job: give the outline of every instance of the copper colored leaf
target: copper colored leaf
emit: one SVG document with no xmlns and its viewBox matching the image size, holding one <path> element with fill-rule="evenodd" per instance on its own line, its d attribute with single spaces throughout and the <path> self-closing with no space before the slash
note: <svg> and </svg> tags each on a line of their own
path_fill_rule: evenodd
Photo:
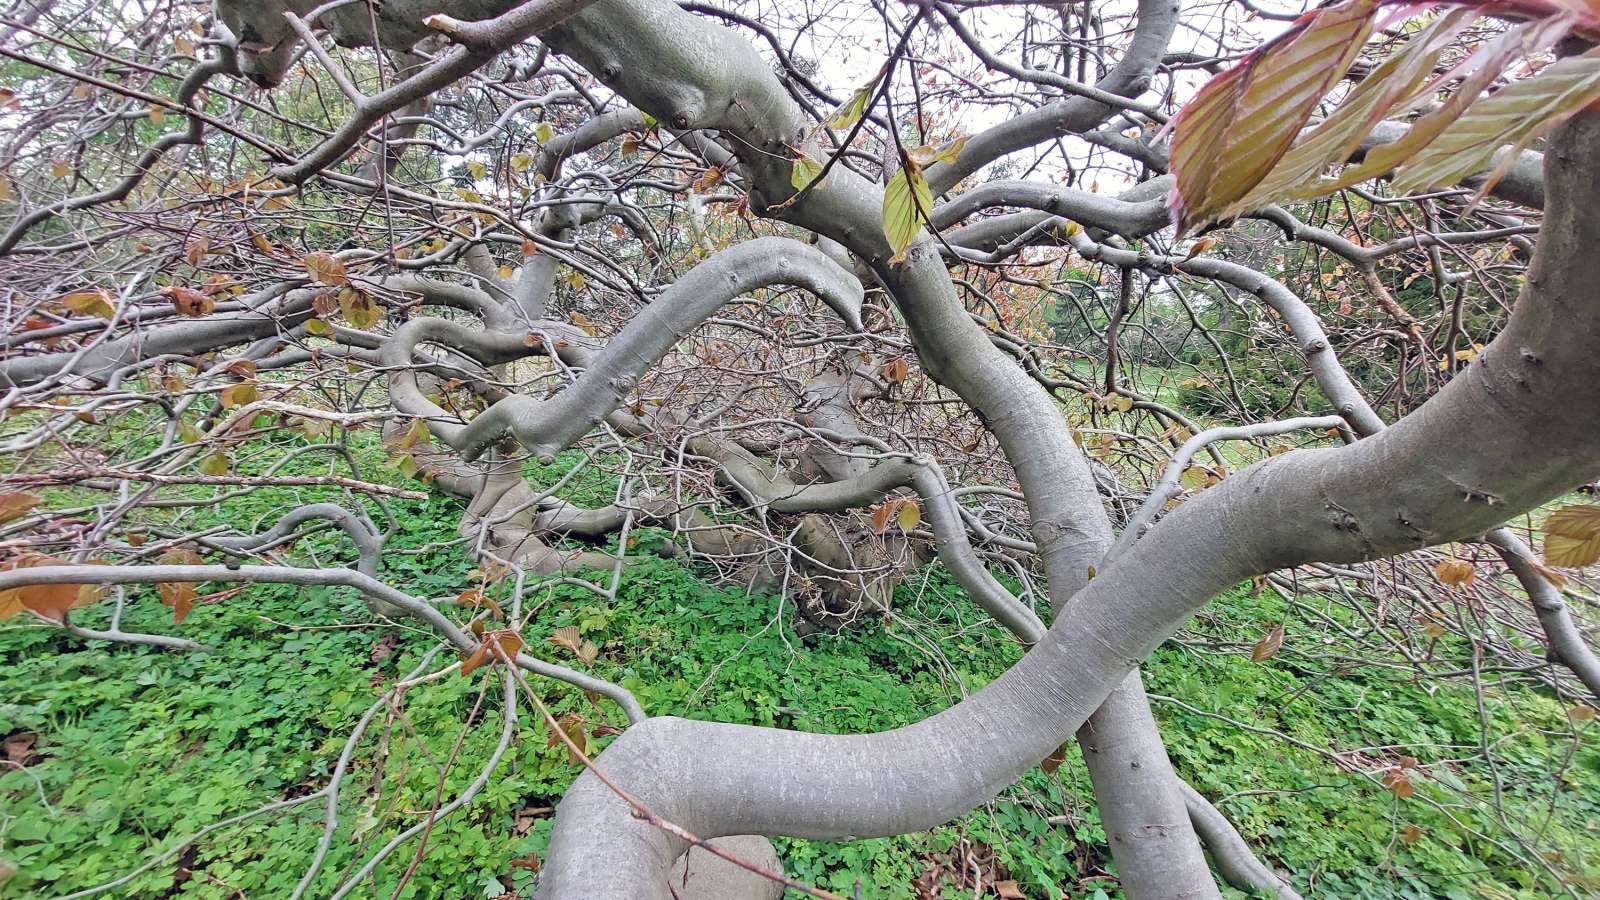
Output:
<svg viewBox="0 0 1600 900">
<path fill-rule="evenodd" d="M 0 493 L 0 523 L 8 522 L 25 515 L 41 502 L 41 498 L 33 494 L 22 492 Z"/>
<path fill-rule="evenodd" d="M 1048 774 L 1052 774 L 1057 771 L 1067 758 L 1068 748 L 1069 744 L 1063 744 L 1041 762 L 1041 768 Z"/>
<path fill-rule="evenodd" d="M 892 384 L 905 382 L 909 374 L 909 362 L 903 357 L 895 357 L 884 363 L 883 368 L 885 379 Z"/>
<path fill-rule="evenodd" d="M 332 286 L 344 285 L 348 279 L 343 261 L 324 250 L 305 255 L 303 262 L 309 276 L 315 281 Z"/>
<path fill-rule="evenodd" d="M 181 624 L 193 608 L 197 599 L 195 584 L 191 582 L 176 582 L 168 583 L 164 582 L 157 585 L 162 604 L 173 608 L 174 624 Z"/>
<path fill-rule="evenodd" d="M 1549 565 L 1572 568 L 1589 566 L 1600 560 L 1600 505 L 1585 504 L 1566 506 L 1551 514 L 1544 524 L 1545 542 L 1545 560 Z"/>
<path fill-rule="evenodd" d="M 694 180 L 691 186 L 693 192 L 703 194 L 709 192 L 721 184 L 724 178 L 724 172 L 720 167 L 712 166 Z"/>
<path fill-rule="evenodd" d="M 1453 558 L 1442 560 L 1432 568 L 1436 577 L 1441 583 L 1459 588 L 1470 588 L 1476 580 L 1476 570 L 1470 562 Z"/>
<path fill-rule="evenodd" d="M 1422 829 L 1418 826 L 1414 824 L 1410 824 L 1403 829 L 1400 835 L 1400 839 L 1403 843 L 1410 844 L 1414 844 L 1418 842 L 1423 835 Z"/>
<path fill-rule="evenodd" d="M 566 626 L 558 629 L 546 640 L 552 645 L 565 648 L 575 654 L 579 652 L 581 645 L 581 635 L 579 629 L 575 626 Z"/>
<path fill-rule="evenodd" d="M 205 317 L 215 309 L 215 302 L 212 297 L 201 291 L 182 286 L 170 286 L 162 289 L 161 293 L 171 301 L 174 309 L 178 314 L 193 318 Z"/>
<path fill-rule="evenodd" d="M 881 535 L 887 530 L 888 524 L 894 513 L 894 505 L 892 501 L 876 507 L 871 514 L 871 520 L 874 534 Z"/>
<path fill-rule="evenodd" d="M 523 638 L 515 632 L 507 630 L 496 632 L 496 641 L 501 655 L 510 660 L 514 660 L 523 647 Z"/>
<path fill-rule="evenodd" d="M 488 643 L 485 641 L 480 643 L 476 649 L 469 655 L 463 657 L 460 673 L 463 677 L 469 676 L 489 659 Z"/>
<path fill-rule="evenodd" d="M 599 654 L 599 650 L 596 644 L 592 641 L 587 640 L 577 649 L 577 657 L 586 665 L 593 665 L 597 659 Z"/>
<path fill-rule="evenodd" d="M 1403 798 L 1412 796 L 1416 791 L 1413 783 L 1403 770 L 1396 768 L 1386 772 L 1382 780 L 1383 785 L 1398 797 Z"/>
<path fill-rule="evenodd" d="M 1278 624 L 1253 645 L 1251 656 L 1253 662 L 1264 662 L 1277 654 L 1283 645 L 1285 634 L 1283 624 Z"/>
<path fill-rule="evenodd" d="M 1173 120 L 1171 167 L 1176 179 L 1172 203 L 1181 234 L 1220 217 L 1261 181 L 1291 146 L 1325 94 L 1344 76 L 1372 29 L 1378 0 L 1346 0 L 1301 18 L 1286 31 L 1207 83 Z"/>
</svg>

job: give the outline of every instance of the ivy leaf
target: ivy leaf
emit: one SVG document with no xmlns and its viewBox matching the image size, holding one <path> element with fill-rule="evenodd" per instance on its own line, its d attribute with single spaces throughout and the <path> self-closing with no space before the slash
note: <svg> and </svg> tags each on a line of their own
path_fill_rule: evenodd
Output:
<svg viewBox="0 0 1600 900">
<path fill-rule="evenodd" d="M 1600 506 L 1589 504 L 1567 506 L 1551 514 L 1544 524 L 1546 561 L 1549 565 L 1570 568 L 1582 568 L 1600 561 Z"/>
<path fill-rule="evenodd" d="M 913 163 L 897 171 L 885 189 L 882 210 L 882 216 L 885 235 L 894 254 L 890 262 L 903 261 L 905 251 L 919 235 L 926 213 L 932 209 L 931 190 L 920 168 Z"/>
</svg>

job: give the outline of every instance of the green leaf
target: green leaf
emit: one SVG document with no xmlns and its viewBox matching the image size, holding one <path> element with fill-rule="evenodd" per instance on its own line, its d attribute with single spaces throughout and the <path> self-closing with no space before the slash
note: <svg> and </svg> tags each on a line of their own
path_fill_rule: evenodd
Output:
<svg viewBox="0 0 1600 900">
<path fill-rule="evenodd" d="M 884 233 L 894 253 L 891 263 L 904 259 L 904 252 L 918 236 L 925 216 L 932 206 L 931 191 L 920 169 L 913 164 L 908 168 L 903 168 L 894 175 L 885 189 L 882 210 Z"/>
<path fill-rule="evenodd" d="M 791 176 L 791 185 L 797 191 L 803 190 L 820 175 L 823 167 L 808 156 L 803 156 L 793 161 Z"/>
<path fill-rule="evenodd" d="M 1407 193 L 1447 187 L 1488 167 L 1496 151 L 1509 143 L 1513 149 L 1480 188 L 1480 196 L 1489 189 L 1515 160 L 1518 152 L 1600 98 L 1600 48 L 1594 48 L 1581 55 L 1558 60 L 1530 78 L 1515 81 L 1475 103 L 1397 171 L 1394 180 L 1395 189 Z"/>
<path fill-rule="evenodd" d="M 878 81 L 876 78 L 859 88 L 824 121 L 824 128 L 840 130 L 852 128 L 864 116 L 871 98 L 877 86 Z"/>
<path fill-rule="evenodd" d="M 230 467 L 230 460 L 224 452 L 217 452 L 206 457 L 198 466 L 198 470 L 201 474 L 211 476 L 222 476 L 228 474 Z"/>
</svg>

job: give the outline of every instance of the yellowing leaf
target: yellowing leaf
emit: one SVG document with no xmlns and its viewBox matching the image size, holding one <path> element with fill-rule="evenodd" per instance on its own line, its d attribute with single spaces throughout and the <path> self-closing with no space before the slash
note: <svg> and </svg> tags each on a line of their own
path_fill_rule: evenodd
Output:
<svg viewBox="0 0 1600 900">
<path fill-rule="evenodd" d="M 885 189 L 882 210 L 884 233 L 893 252 L 892 263 L 904 259 L 904 252 L 915 240 L 932 205 L 931 191 L 921 170 L 913 165 L 896 172 Z"/>
<path fill-rule="evenodd" d="M 223 476 L 229 473 L 230 461 L 227 454 L 219 451 L 208 456 L 199 464 L 198 470 L 201 474 L 209 476 Z"/>
<path fill-rule="evenodd" d="M 547 122 L 541 122 L 535 128 L 535 136 L 538 142 L 542 145 L 548 145 L 554 138 L 554 134 L 552 126 Z"/>
<path fill-rule="evenodd" d="M 148 109 L 148 116 L 151 121 L 158 126 L 163 124 L 166 111 L 164 107 L 156 104 L 151 104 Z"/>
<path fill-rule="evenodd" d="M 474 161 L 469 161 L 466 166 L 472 178 L 477 179 L 481 179 L 485 177 L 487 173 L 486 167 L 482 162 Z"/>
<path fill-rule="evenodd" d="M 410 426 L 398 441 L 396 445 L 398 449 L 411 449 L 419 445 L 427 447 L 431 438 L 431 434 L 425 420 L 418 418 L 413 420 Z"/>
<path fill-rule="evenodd" d="M 920 507 L 916 502 L 907 500 L 900 503 L 896 516 L 897 524 L 902 532 L 908 533 L 916 529 L 921 522 L 921 512 Z"/>
<path fill-rule="evenodd" d="M 377 323 L 382 316 L 382 311 L 370 295 L 357 289 L 347 287 L 340 291 L 338 298 L 340 309 L 344 317 L 352 327 L 364 330 Z"/>
<path fill-rule="evenodd" d="M 115 312 L 110 302 L 110 293 L 102 289 L 98 290 L 81 291 L 70 293 L 61 298 L 62 305 L 70 311 L 79 315 L 111 319 Z"/>
<path fill-rule="evenodd" d="M 245 405 L 256 401 L 259 397 L 259 393 L 256 383 L 251 380 L 229 385 L 220 392 L 219 400 L 224 408 L 230 408 Z"/>
<path fill-rule="evenodd" d="M 1549 565 L 1571 568 L 1585 567 L 1600 561 L 1600 505 L 1585 504 L 1567 506 L 1551 514 L 1544 524 L 1545 542 L 1545 560 Z"/>
<path fill-rule="evenodd" d="M 527 171 L 532 165 L 534 161 L 534 157 L 530 154 L 526 152 L 519 152 L 510 157 L 510 166 L 512 170 L 519 173 Z"/>
</svg>

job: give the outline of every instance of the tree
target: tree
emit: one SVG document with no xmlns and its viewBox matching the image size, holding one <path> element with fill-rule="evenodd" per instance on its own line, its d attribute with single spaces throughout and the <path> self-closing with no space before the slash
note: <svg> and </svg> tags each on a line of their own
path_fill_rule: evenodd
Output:
<svg viewBox="0 0 1600 900">
<path fill-rule="evenodd" d="M 70 618 L 112 584 L 156 584 L 180 624 L 205 583 L 285 582 L 353 587 L 381 618 L 414 619 L 528 703 L 579 758 L 592 735 L 551 715 L 523 671 L 609 697 L 629 721 L 563 798 L 539 888 L 543 896 L 670 897 L 667 867 L 689 847 L 734 834 L 858 838 L 931 828 L 984 802 L 1077 735 L 1124 890 L 1132 897 L 1217 896 L 1208 858 L 1233 886 L 1295 896 L 1208 801 L 1174 776 L 1136 667 L 1219 592 L 1310 567 L 1338 579 L 1432 573 L 1418 608 L 1526 597 L 1534 617 L 1503 603 L 1472 647 L 1582 708 L 1600 691 L 1600 670 L 1562 598 L 1600 551 L 1595 506 L 1574 503 L 1551 517 L 1542 561 L 1506 523 L 1600 476 L 1600 318 L 1591 310 L 1600 135 L 1591 5 L 1485 4 L 1389 23 L 1386 4 L 1350 0 L 1272 28 L 1278 34 L 1234 66 L 1231 22 L 1250 4 L 1216 3 L 1217 31 L 1176 49 L 1177 4 L 1143 0 L 1131 11 L 927 2 L 884 14 L 870 78 L 846 94 L 825 63 L 796 51 L 817 21 L 770 12 L 648 0 L 266 5 L 222 1 L 169 16 L 75 4 L 20 5 L 7 20 L 6 59 L 37 80 L 11 90 L 5 192 L 16 214 L 0 245 L 14 271 L 4 378 L 14 467 L 4 509 L 17 551 L 0 577 L 5 609 L 47 619 L 83 638 L 200 649 L 176 637 L 83 628 Z M 831 736 L 649 715 L 625 688 L 583 671 L 598 650 L 564 634 L 571 667 L 523 645 L 528 589 L 593 568 L 611 574 L 592 589 L 613 598 L 640 526 L 660 527 L 717 577 L 791 597 L 802 633 L 890 615 L 894 587 L 910 567 L 937 563 L 1029 651 L 1007 674 L 964 701 L 897 732 Z M 449 609 L 390 585 L 381 573 L 386 537 L 365 503 L 425 489 L 461 498 L 463 545 L 485 572 Z M 345 503 L 307 503 L 256 533 L 196 534 L 159 510 L 215 501 L 169 492 L 193 485 L 244 491 L 287 484 L 344 491 Z M 578 448 L 621 469 L 615 503 L 588 508 L 562 498 L 564 480 L 527 475 Z M 321 518 L 344 530 L 359 551 L 352 567 L 300 565 L 267 555 Z M 349 442 L 375 422 L 405 489 L 364 478 Z M 62 484 L 113 492 L 114 502 L 63 510 L 39 493 Z M 1212 393 L 1202 412 L 1143 375 L 1170 369 Z M 1493 578 L 1447 549 L 1481 540 L 1500 554 Z M 1039 147 L 1033 179 L 996 178 L 992 164 Z M 1259 229 L 1194 233 L 1240 216 L 1272 223 L 1283 239 L 1263 246 Z M 1022 110 L 966 131 L 974 102 L 1008 102 Z M 281 475 L 284 460 L 327 453 L 326 475 Z M 1535 634 L 1562 669 L 1537 665 L 1508 633 Z M 1253 649 L 1264 660 L 1294 639 L 1280 622 Z M 240 93 L 238 75 L 273 93 Z"/>
</svg>

